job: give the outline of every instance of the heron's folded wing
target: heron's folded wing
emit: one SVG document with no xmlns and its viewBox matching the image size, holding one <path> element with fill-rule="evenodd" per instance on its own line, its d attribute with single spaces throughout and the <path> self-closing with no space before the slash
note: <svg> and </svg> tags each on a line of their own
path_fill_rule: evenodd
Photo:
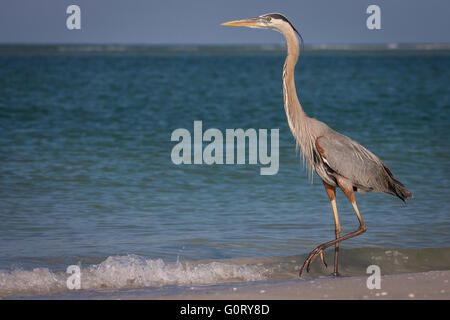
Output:
<svg viewBox="0 0 450 320">
<path fill-rule="evenodd" d="M 334 133 L 329 136 L 322 136 L 316 139 L 316 146 L 323 160 L 330 168 L 341 176 L 350 180 L 356 186 L 367 188 L 369 190 L 380 190 L 386 188 L 386 179 L 388 174 L 384 165 L 378 157 L 357 142 L 345 136 L 338 133 Z"/>
</svg>

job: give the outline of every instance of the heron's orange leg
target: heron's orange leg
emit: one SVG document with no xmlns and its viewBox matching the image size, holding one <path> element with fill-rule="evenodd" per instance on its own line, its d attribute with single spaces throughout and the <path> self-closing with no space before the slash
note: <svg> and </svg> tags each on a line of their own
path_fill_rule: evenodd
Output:
<svg viewBox="0 0 450 320">
<path fill-rule="evenodd" d="M 341 228 L 339 220 L 337 208 L 336 203 L 336 190 L 335 186 L 331 186 L 324 181 L 323 182 L 328 195 L 331 202 L 335 224 L 335 238 L 337 239 L 341 237 Z M 338 241 L 335 245 L 335 249 L 334 270 L 333 275 L 338 277 L 338 265 L 339 247 L 339 243 Z"/>
<path fill-rule="evenodd" d="M 315 258 L 319 255 L 323 258 L 323 251 L 327 248 L 333 245 L 337 245 L 342 241 L 359 235 L 365 232 L 367 228 L 359 212 L 354 195 L 353 188 L 351 185 L 348 185 L 345 180 L 338 179 L 338 185 L 343 191 L 351 202 L 353 207 L 355 211 L 360 225 L 358 229 L 355 231 L 340 237 L 337 236 L 338 232 L 336 230 L 336 239 L 322 244 L 313 250 L 305 261 L 299 273 L 300 277 L 306 266 L 306 268 L 308 273 L 310 269 L 310 265 Z M 335 212 L 335 203 L 333 207 L 333 202 L 332 200 L 333 211 L 335 214 L 335 221 L 339 222 L 337 215 L 337 209 Z M 335 267 L 335 272 L 337 272 L 337 255 L 335 254 Z M 338 246 L 336 246 L 335 253 L 336 253 L 338 250 Z M 339 226 L 339 235 L 340 233 L 340 224 Z M 327 193 L 329 192 L 327 188 Z"/>
</svg>

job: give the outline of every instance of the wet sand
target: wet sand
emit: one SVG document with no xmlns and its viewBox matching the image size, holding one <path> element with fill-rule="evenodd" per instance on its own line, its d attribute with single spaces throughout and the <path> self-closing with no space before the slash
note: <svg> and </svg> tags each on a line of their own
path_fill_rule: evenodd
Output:
<svg viewBox="0 0 450 320">
<path fill-rule="evenodd" d="M 245 285 L 233 286 L 233 285 L 217 287 L 213 286 L 203 287 L 192 287 L 190 294 L 148 298 L 151 299 L 204 300 L 253 300 L 257 299 L 270 300 L 322 299 L 400 299 L 404 300 L 413 299 L 450 299 L 450 270 L 444 271 L 434 271 L 419 273 L 398 274 L 381 276 L 381 289 L 368 289 L 367 284 L 368 277 L 340 277 L 336 278 L 304 279 L 259 283 L 250 283 Z"/>
</svg>

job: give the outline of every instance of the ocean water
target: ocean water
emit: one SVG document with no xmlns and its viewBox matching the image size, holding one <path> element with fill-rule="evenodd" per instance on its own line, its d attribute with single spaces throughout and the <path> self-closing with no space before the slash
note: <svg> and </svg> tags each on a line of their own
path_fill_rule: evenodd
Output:
<svg viewBox="0 0 450 320">
<path fill-rule="evenodd" d="M 127 48 L 0 47 L 0 296 L 66 294 L 67 266 L 78 265 L 81 269 L 81 288 L 90 292 L 144 288 L 158 290 L 167 287 L 288 279 L 297 277 L 298 269 L 310 250 L 334 237 L 334 222 L 330 204 L 319 178 L 309 179 L 288 127 L 283 105 L 281 75 L 285 52 L 279 49 L 226 47 L 208 48 L 151 48 L 147 50 Z M 306 112 L 359 142 L 378 155 L 415 196 L 404 205 L 398 198 L 384 194 L 357 195 L 357 202 L 368 230 L 364 235 L 342 242 L 341 273 L 345 275 L 363 275 L 370 264 L 379 264 L 383 273 L 413 272 L 450 268 L 450 174 L 449 169 L 450 51 L 311 51 L 303 54 L 296 69 L 296 83 L 299 97 Z M 276 175 L 260 176 L 261 165 L 175 165 L 171 159 L 171 133 L 182 127 L 193 133 L 193 122 L 202 120 L 203 129 L 279 129 L 280 143 L 279 171 Z M 337 204 L 344 234 L 359 227 L 355 214 L 342 192 L 338 192 Z M 331 274 L 332 266 L 325 270 L 317 260 L 308 276 L 315 277 Z M 333 253 L 331 247 L 325 256 L 331 266 Z"/>
</svg>

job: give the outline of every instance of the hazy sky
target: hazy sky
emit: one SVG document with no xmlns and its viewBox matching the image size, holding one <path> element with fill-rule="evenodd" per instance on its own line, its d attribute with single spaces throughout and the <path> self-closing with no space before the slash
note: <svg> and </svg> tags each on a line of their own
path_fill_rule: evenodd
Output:
<svg viewBox="0 0 450 320">
<path fill-rule="evenodd" d="M 370 0 L 179 0 L 1 0 L 0 5 L 0 43 L 86 43 L 133 44 L 209 44 L 282 43 L 281 35 L 274 31 L 224 27 L 220 23 L 229 20 L 251 17 L 270 12 L 279 12 L 285 14 L 301 33 L 307 44 L 334 43 L 421 43 L 450 43 L 450 0 Z M 68 30 L 66 26 L 66 8 L 71 4 L 79 5 L 81 9 L 81 30 Z M 381 9 L 381 30 L 368 30 L 366 26 L 366 9 L 371 4 L 378 4 Z"/>
</svg>

